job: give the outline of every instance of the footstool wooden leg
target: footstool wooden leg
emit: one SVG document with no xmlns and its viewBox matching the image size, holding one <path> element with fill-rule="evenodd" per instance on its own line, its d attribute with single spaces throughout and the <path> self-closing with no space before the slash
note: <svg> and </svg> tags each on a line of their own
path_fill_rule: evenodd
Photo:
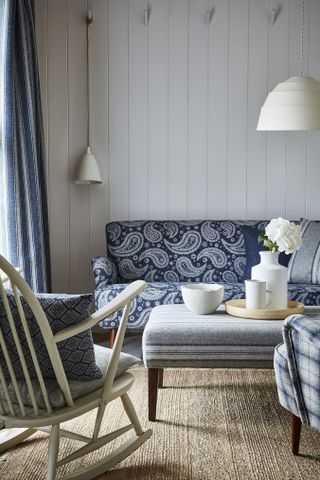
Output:
<svg viewBox="0 0 320 480">
<path fill-rule="evenodd" d="M 292 415 L 292 452 L 294 455 L 298 455 L 299 449 L 300 440 L 301 428 L 301 420 L 298 416 Z"/>
<path fill-rule="evenodd" d="M 165 369 L 161 368 L 159 369 L 158 370 L 158 388 L 163 388 L 163 378 L 164 370 Z"/>
<path fill-rule="evenodd" d="M 116 329 L 112 329 L 111 331 L 110 329 L 109 338 L 109 347 L 112 348 L 116 337 L 116 331 L 117 333 Z"/>
<path fill-rule="evenodd" d="M 155 421 L 156 419 L 157 395 L 158 391 L 158 389 L 159 369 L 155 368 L 148 368 L 148 390 L 149 412 L 149 420 L 151 421 Z"/>
</svg>

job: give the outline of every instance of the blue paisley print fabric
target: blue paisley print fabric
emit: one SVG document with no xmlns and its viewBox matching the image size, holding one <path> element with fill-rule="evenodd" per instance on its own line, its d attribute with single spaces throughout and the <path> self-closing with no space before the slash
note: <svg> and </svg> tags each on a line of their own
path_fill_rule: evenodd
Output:
<svg viewBox="0 0 320 480">
<path fill-rule="evenodd" d="M 149 283 L 146 288 L 133 303 L 128 322 L 128 328 L 137 331 L 143 330 L 148 320 L 153 307 L 164 304 L 183 304 L 181 292 L 181 287 L 182 283 L 167 283 L 159 282 L 157 283 Z M 296 284 L 288 284 L 288 295 L 289 299 L 302 302 L 306 305 L 320 305 L 320 286 Z M 95 301 L 97 309 L 101 308 L 118 295 L 128 284 L 118 284 L 102 289 L 96 289 L 95 294 Z M 245 290 L 244 283 L 235 282 L 233 283 L 223 283 L 225 291 L 224 301 L 235 299 L 245 298 Z M 121 315 L 117 313 L 100 323 L 101 328 L 117 328 L 121 319 Z"/>
<path fill-rule="evenodd" d="M 143 279 L 148 282 L 148 286 L 133 303 L 128 324 L 128 329 L 143 331 L 153 307 L 164 304 L 183 303 L 180 285 L 191 282 L 222 283 L 225 289 L 225 301 L 234 298 L 245 298 L 243 278 L 248 256 L 244 234 L 249 227 L 260 231 L 267 221 L 238 221 L 222 220 L 212 221 L 205 221 L 143 221 L 113 222 L 106 225 L 107 249 L 107 257 L 95 257 L 92 262 L 96 285 L 95 296 L 96 309 L 102 308 L 125 288 L 126 284 L 136 279 Z M 307 305 L 320 305 L 320 285 L 288 284 L 288 295 L 290 299 L 300 301 Z M 101 328 L 117 328 L 121 317 L 119 312 L 101 323 Z"/>
<path fill-rule="evenodd" d="M 124 283 L 139 279 L 143 279 L 149 282 L 236 282 L 242 279 L 246 262 L 244 240 L 241 229 L 241 222 L 227 220 L 223 221 L 210 221 L 148 221 L 114 222 L 107 224 L 106 230 L 108 258 L 117 266 L 119 281 Z"/>
<path fill-rule="evenodd" d="M 109 258 L 105 257 L 94 257 L 92 260 L 92 266 L 96 285 L 100 288 L 104 288 L 108 285 L 113 285 L 111 284 L 117 283 L 118 279 L 117 269 L 115 265 Z"/>
<path fill-rule="evenodd" d="M 131 310 L 128 321 L 128 328 L 139 331 L 143 330 L 149 318 L 152 308 L 159 305 L 168 304 L 182 304 L 183 302 L 181 291 L 181 287 L 182 283 L 156 282 L 158 283 L 149 283 L 145 290 L 133 301 Z M 127 284 L 117 284 L 105 289 L 96 289 L 95 294 L 96 309 L 101 308 L 123 291 Z M 244 289 L 242 283 L 234 283 L 232 284 L 224 284 L 225 290 L 225 300 L 233 298 L 244 298 Z M 117 328 L 121 319 L 120 313 L 116 313 L 100 324 L 101 328 Z"/>
</svg>

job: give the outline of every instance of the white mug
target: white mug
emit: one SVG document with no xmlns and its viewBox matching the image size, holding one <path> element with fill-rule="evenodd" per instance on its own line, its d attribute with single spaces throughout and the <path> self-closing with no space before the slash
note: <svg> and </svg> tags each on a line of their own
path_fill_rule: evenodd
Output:
<svg viewBox="0 0 320 480">
<path fill-rule="evenodd" d="M 266 295 L 267 293 L 271 294 L 271 291 L 266 289 L 266 281 L 260 280 L 252 279 L 250 280 L 245 280 L 246 296 L 246 309 L 254 310 L 257 309 L 264 309 L 271 303 L 266 301 Z"/>
</svg>

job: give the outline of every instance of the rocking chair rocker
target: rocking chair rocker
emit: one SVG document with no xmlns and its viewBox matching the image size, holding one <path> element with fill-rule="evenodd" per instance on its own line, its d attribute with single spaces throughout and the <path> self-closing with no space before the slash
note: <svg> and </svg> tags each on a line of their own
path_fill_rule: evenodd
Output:
<svg viewBox="0 0 320 480">
<path fill-rule="evenodd" d="M 12 334 L 23 372 L 24 380 L 32 407 L 26 404 L 20 388 L 22 380 L 17 378 L 0 324 L 0 352 L 5 363 L 0 365 L 0 429 L 24 428 L 16 436 L 0 444 L 0 453 L 13 447 L 38 430 L 49 433 L 49 444 L 47 474 L 47 480 L 55 480 L 57 468 L 93 451 L 112 441 L 130 430 L 134 430 L 133 434 L 117 448 L 93 464 L 60 478 L 67 479 L 87 480 L 94 478 L 114 466 L 128 456 L 151 436 L 152 430 L 143 430 L 133 405 L 127 393 L 133 383 L 133 377 L 131 373 L 126 372 L 115 378 L 121 353 L 131 302 L 145 287 L 145 281 L 136 281 L 131 284 L 105 307 L 89 316 L 86 320 L 53 334 L 46 316 L 38 300 L 24 280 L 6 259 L 0 256 L 0 297 Z M 76 399 L 72 397 L 69 381 L 66 376 L 57 346 L 59 342 L 89 329 L 118 310 L 123 308 L 123 314 L 114 345 L 111 351 L 104 381 L 100 387 Z M 21 295 L 31 309 L 40 329 L 57 382 L 65 400 L 65 406 L 57 408 L 53 406 L 39 364 L 21 300 Z M 99 436 L 101 424 L 106 405 L 117 397 L 121 399 L 124 408 L 130 421 L 128 425 L 105 435 Z M 8 277 L 22 326 L 37 377 L 37 382 L 30 375 L 21 344 L 8 298 L 8 292 L 4 289 L 3 280 Z M 77 434 L 59 428 L 61 423 L 77 417 L 96 408 L 97 410 L 95 424 L 92 437 Z M 66 457 L 58 460 L 60 435 L 85 443 L 82 447 Z M 39 392 L 34 387 L 38 384 L 44 406 L 38 404 Z"/>
</svg>

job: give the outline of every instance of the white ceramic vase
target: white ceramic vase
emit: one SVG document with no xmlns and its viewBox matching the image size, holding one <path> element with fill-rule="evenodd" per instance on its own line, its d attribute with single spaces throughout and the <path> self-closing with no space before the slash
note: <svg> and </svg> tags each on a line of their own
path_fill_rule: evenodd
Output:
<svg viewBox="0 0 320 480">
<path fill-rule="evenodd" d="M 287 268 L 279 264 L 278 261 L 279 253 L 274 253 L 267 251 L 260 251 L 260 263 L 252 268 L 252 279 L 261 280 L 266 281 L 266 288 L 269 292 L 268 304 L 267 309 L 270 310 L 278 310 L 287 309 L 288 304 L 287 283 Z"/>
</svg>

